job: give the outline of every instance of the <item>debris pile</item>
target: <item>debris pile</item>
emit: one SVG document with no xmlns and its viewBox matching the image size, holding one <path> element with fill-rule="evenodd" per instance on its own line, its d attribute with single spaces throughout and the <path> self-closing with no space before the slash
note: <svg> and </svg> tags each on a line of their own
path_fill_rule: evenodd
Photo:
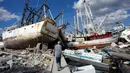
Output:
<svg viewBox="0 0 130 73">
<path fill-rule="evenodd" d="M 32 52 L 31 50 L 31 52 L 27 50 L 21 50 L 23 51 L 19 50 L 7 50 L 5 51 L 0 51 L 0 72 L 7 73 L 5 72 L 9 73 L 7 72 L 14 73 L 19 73 L 17 72 L 24 73 L 36 73 L 34 72 L 43 73 L 48 73 L 50 69 L 51 65 L 51 62 L 53 58 L 51 57 L 53 57 L 49 50 L 45 52 L 44 51 L 40 52 L 42 51 L 38 52 L 34 51 Z"/>
</svg>

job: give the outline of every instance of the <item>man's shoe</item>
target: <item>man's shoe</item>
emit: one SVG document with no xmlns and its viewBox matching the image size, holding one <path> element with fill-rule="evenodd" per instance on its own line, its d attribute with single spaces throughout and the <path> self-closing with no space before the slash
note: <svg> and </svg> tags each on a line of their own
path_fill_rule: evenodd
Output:
<svg viewBox="0 0 130 73">
<path fill-rule="evenodd" d="M 60 69 L 57 70 L 60 71 Z"/>
</svg>

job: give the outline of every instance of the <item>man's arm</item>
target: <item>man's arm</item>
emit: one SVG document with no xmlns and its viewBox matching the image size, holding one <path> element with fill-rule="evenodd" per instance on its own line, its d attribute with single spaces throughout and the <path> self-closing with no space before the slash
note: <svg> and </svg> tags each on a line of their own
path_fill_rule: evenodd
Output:
<svg viewBox="0 0 130 73">
<path fill-rule="evenodd" d="M 63 56 L 62 47 L 61 45 L 61 56 Z"/>
</svg>

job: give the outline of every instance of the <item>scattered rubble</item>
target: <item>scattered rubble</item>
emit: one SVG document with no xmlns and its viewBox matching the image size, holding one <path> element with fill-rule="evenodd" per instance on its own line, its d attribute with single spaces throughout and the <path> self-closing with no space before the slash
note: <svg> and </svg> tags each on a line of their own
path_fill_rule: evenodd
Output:
<svg viewBox="0 0 130 73">
<path fill-rule="evenodd" d="M 52 50 L 42 51 L 36 51 L 36 49 L 34 49 L 34 50 L 30 52 L 29 50 L 15 50 L 7 49 L 9 50 L 1 51 L 0 52 L 0 72 L 3 73 L 48 73 L 50 72 L 46 70 L 52 70 L 50 69 L 51 67 L 51 62 L 53 58 L 52 59 L 53 55 L 51 53 Z"/>
</svg>

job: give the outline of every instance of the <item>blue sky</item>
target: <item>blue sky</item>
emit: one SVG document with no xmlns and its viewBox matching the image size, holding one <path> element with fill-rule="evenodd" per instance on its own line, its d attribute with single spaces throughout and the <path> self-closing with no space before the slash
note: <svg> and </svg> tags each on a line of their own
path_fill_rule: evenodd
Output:
<svg viewBox="0 0 130 73">
<path fill-rule="evenodd" d="M 110 16 L 105 22 L 109 24 L 113 24 L 115 21 L 115 19 L 122 21 L 125 25 L 129 25 L 130 23 L 130 17 L 129 17 L 130 12 L 129 8 L 130 10 L 130 0 L 90 0 L 90 6 L 92 10 L 92 12 L 97 18 L 94 19 L 98 21 L 101 21 L 105 14 L 109 14 Z M 0 31 L 5 28 L 8 27 L 9 27 L 21 17 L 22 15 L 25 2 L 25 0 L 0 0 Z M 73 25 L 73 17 L 75 12 L 74 8 L 79 7 L 77 8 L 82 8 L 82 3 L 80 3 L 84 0 L 48 0 L 47 3 L 49 6 L 52 13 L 54 17 L 58 14 L 63 10 L 64 10 L 64 16 L 65 22 L 68 21 Z M 38 0 L 30 0 L 30 6 L 36 6 Z M 43 5 L 42 4 L 44 0 L 39 0 L 39 5 Z M 72 27 L 68 28 L 68 30 L 73 30 L 70 28 Z"/>
<path fill-rule="evenodd" d="M 74 10 L 72 7 L 73 7 L 73 4 L 75 0 L 48 0 L 47 3 L 49 5 L 51 12 L 54 17 L 59 14 L 63 9 L 64 11 L 65 22 L 66 21 L 71 21 L 73 20 Z M 10 16 L 11 14 L 15 14 L 15 15 L 20 17 L 21 16 L 22 16 L 24 6 L 25 0 L 0 0 L 1 1 L 0 3 L 0 7 L 4 10 L 8 10 L 6 11 L 10 12 Z M 11 17 L 13 18 L 6 17 L 8 18 L 5 18 L 10 20 L 1 19 L 0 22 L 0 28 L 3 28 L 11 26 L 13 23 L 17 21 L 17 18 L 15 17 Z M 37 6 L 37 4 L 38 0 L 30 0 L 30 6 Z M 41 4 L 45 1 L 43 0 L 39 0 L 39 5 L 43 5 Z"/>
</svg>

